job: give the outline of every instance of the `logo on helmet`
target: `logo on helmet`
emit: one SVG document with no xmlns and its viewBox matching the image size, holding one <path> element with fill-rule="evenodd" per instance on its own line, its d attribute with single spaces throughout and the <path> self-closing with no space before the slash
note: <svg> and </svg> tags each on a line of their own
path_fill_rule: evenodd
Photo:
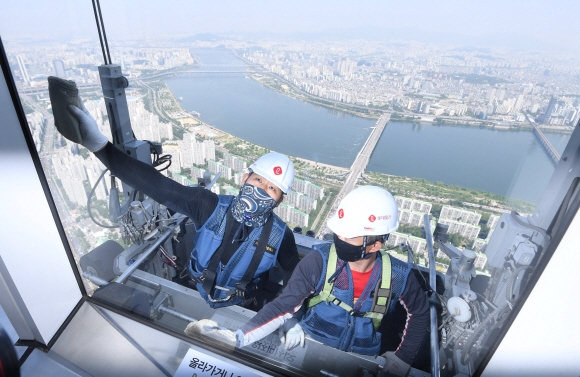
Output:
<svg viewBox="0 0 580 377">
<path fill-rule="evenodd" d="M 343 209 L 339 209 L 338 214 L 339 219 L 342 219 L 344 217 L 344 213 Z"/>
<path fill-rule="evenodd" d="M 281 175 L 282 173 L 282 168 L 279 166 L 277 166 L 273 168 L 273 171 L 275 175 Z"/>
<path fill-rule="evenodd" d="M 370 222 L 374 222 L 376 219 L 377 218 L 373 215 L 370 215 L 368 219 Z"/>
<path fill-rule="evenodd" d="M 371 227 L 364 227 L 364 229 L 363 227 L 364 231 L 374 231 L 375 228 Z"/>
</svg>

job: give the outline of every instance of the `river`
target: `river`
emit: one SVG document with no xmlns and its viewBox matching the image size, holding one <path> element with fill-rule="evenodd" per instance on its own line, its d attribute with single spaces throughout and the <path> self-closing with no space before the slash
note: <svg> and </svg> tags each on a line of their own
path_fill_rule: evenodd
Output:
<svg viewBox="0 0 580 377">
<path fill-rule="evenodd" d="M 286 154 L 336 166 L 350 167 L 375 123 L 375 119 L 368 119 L 326 108 L 279 94 L 246 77 L 244 73 L 225 73 L 221 74 L 187 74 L 164 80 L 176 97 L 183 97 L 181 104 L 185 111 L 199 111 L 200 119 L 212 126 L 251 142 Z M 538 201 L 554 169 L 553 164 L 531 131 L 499 131 L 476 127 L 391 121 L 387 126 L 371 158 L 367 170 L 402 176 L 414 177 L 477 189 L 534 202 Z M 198 70 L 240 71 L 242 62 L 225 49 L 201 49 L 194 51 L 194 55 L 202 64 Z M 561 154 L 570 135 L 547 133 L 548 138 Z"/>
</svg>

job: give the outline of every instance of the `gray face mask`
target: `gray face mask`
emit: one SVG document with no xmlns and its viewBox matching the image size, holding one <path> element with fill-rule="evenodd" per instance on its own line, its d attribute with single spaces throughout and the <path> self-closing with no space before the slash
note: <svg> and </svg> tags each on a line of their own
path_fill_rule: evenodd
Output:
<svg viewBox="0 0 580 377">
<path fill-rule="evenodd" d="M 238 195 L 232 200 L 232 216 L 239 222 L 250 227 L 261 227 L 266 223 L 276 205 L 276 201 L 272 198 L 262 189 L 246 183 L 242 186 Z"/>
</svg>

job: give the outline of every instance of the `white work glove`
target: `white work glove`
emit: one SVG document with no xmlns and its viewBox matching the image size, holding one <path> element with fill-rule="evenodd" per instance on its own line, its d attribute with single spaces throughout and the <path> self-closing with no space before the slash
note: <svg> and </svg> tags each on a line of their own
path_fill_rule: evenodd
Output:
<svg viewBox="0 0 580 377">
<path fill-rule="evenodd" d="M 100 132 L 96 122 L 85 107 L 82 100 L 79 95 L 80 109 L 72 105 L 68 105 L 68 111 L 79 121 L 79 129 L 82 139 L 81 145 L 83 146 L 92 152 L 96 152 L 102 149 L 106 145 L 108 141 L 107 137 Z"/>
<path fill-rule="evenodd" d="M 295 348 L 299 343 L 301 347 L 304 347 L 305 336 L 304 332 L 299 324 L 297 319 L 291 318 L 284 323 L 279 329 L 279 337 L 282 345 L 288 350 Z"/>
<path fill-rule="evenodd" d="M 378 377 L 382 377 L 393 376 L 402 377 L 406 376 L 410 368 L 410 365 L 406 363 L 399 358 L 392 352 L 389 351 L 382 355 L 386 360 L 386 364 L 383 369 L 379 374 Z"/>
<path fill-rule="evenodd" d="M 184 331 L 186 335 L 203 340 L 203 337 L 208 337 L 218 341 L 233 349 L 236 345 L 236 334 L 232 331 L 218 326 L 217 322 L 207 319 L 203 319 L 196 322 L 190 322 Z"/>
</svg>

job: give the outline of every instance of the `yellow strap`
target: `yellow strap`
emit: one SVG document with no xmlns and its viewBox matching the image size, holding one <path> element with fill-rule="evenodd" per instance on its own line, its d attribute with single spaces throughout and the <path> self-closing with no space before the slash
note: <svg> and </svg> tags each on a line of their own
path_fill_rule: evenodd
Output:
<svg viewBox="0 0 580 377">
<path fill-rule="evenodd" d="M 332 244 L 329 252 L 326 271 L 326 276 L 324 281 L 324 285 L 322 291 L 318 295 L 314 297 L 309 300 L 308 307 L 311 307 L 316 305 L 323 301 L 328 302 L 334 300 L 334 295 L 329 301 L 329 296 L 331 296 L 332 287 L 333 285 L 327 282 L 336 270 L 337 256 L 334 243 Z"/>
<path fill-rule="evenodd" d="M 334 301 L 335 296 L 331 294 L 333 285 L 327 282 L 336 270 L 337 256 L 334 243 L 332 244 L 329 253 L 323 290 L 318 295 L 311 298 L 308 303 L 309 308 L 318 304 L 323 301 L 328 302 Z M 381 290 L 390 290 L 391 280 L 391 261 L 389 256 L 386 252 L 381 250 L 382 264 L 382 275 L 380 287 Z M 383 317 L 382 313 L 370 311 L 365 314 L 364 317 L 373 319 L 372 320 L 375 330 L 378 328 Z M 389 297 L 379 296 L 376 301 L 376 305 L 381 306 L 386 306 Z M 341 301 L 338 305 L 339 306 L 348 312 L 353 311 L 352 307 Z"/>
<path fill-rule="evenodd" d="M 391 261 L 389 255 L 385 251 L 381 250 L 382 264 L 382 279 L 380 289 L 390 289 L 392 268 L 391 270 Z M 386 306 L 388 297 L 379 296 L 377 300 L 377 305 Z"/>
</svg>

